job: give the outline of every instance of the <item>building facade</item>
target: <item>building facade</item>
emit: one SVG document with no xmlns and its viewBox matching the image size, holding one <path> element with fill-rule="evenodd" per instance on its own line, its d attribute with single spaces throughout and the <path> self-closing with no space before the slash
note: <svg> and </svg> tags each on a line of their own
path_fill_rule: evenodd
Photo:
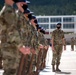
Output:
<svg viewBox="0 0 76 75">
<path fill-rule="evenodd" d="M 46 34 L 50 34 L 56 27 L 56 25 L 59 21 L 62 25 L 62 30 L 65 32 L 69 32 L 76 33 L 76 15 L 71 15 L 63 16 L 65 15 L 61 16 L 36 16 L 38 21 L 39 25 L 45 29 L 46 33 Z"/>
</svg>

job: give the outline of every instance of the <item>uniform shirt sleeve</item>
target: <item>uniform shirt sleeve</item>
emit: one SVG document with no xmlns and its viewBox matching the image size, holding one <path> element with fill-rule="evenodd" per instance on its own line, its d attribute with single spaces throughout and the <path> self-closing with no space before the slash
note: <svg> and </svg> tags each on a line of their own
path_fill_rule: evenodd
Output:
<svg viewBox="0 0 76 75">
<path fill-rule="evenodd" d="M 65 38 L 64 33 L 62 30 L 62 38 Z"/>
<path fill-rule="evenodd" d="M 54 38 L 54 35 L 55 31 L 53 31 L 52 34 L 52 38 Z"/>
</svg>

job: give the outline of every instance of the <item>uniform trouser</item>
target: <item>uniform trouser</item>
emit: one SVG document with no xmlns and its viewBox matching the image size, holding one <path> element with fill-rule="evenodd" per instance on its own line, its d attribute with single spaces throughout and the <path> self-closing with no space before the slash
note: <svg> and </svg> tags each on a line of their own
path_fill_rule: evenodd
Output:
<svg viewBox="0 0 76 75">
<path fill-rule="evenodd" d="M 53 52 L 52 65 L 56 65 L 54 64 L 59 65 L 60 63 L 60 61 L 62 53 L 62 45 L 56 45 L 54 46 L 55 50 Z"/>
<path fill-rule="evenodd" d="M 2 53 L 0 48 L 0 69 L 2 69 Z"/>
<path fill-rule="evenodd" d="M 72 50 L 74 50 L 74 44 L 72 44 L 71 47 Z"/>
<path fill-rule="evenodd" d="M 16 63 L 14 58 L 10 58 L 12 59 L 4 59 L 3 62 L 4 62 L 3 66 L 4 70 L 4 74 L 2 75 L 16 75 L 17 69 L 18 65 L 17 67 L 18 64 Z M 9 65 L 7 66 L 4 65 Z"/>
<path fill-rule="evenodd" d="M 18 68 L 21 55 L 21 54 L 17 48 L 15 48 L 17 47 L 11 44 L 6 44 L 8 45 L 4 47 L 4 45 L 1 50 L 2 50 L 3 60 L 3 64 L 4 74 L 2 75 L 16 75 L 17 70 Z"/>
<path fill-rule="evenodd" d="M 18 63 L 16 58 L 12 58 L 8 57 L 9 58 L 4 58 L 3 60 L 3 64 L 4 74 L 2 75 L 16 75 L 19 63 L 19 61 Z"/>
<path fill-rule="evenodd" d="M 17 75 L 34 75 L 35 68 L 36 64 L 36 60 L 35 57 L 36 59 L 36 55 L 34 54 L 27 55 L 29 54 L 25 55 L 22 54 L 20 61 L 19 67 L 18 70 Z"/>
</svg>

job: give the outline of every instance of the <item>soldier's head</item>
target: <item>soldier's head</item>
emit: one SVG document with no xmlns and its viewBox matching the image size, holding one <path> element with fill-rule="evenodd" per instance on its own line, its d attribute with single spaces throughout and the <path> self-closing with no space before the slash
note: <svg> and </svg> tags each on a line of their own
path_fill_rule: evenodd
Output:
<svg viewBox="0 0 76 75">
<path fill-rule="evenodd" d="M 38 32 L 40 32 L 44 34 L 45 34 L 45 30 L 41 27 L 39 25 L 38 30 Z"/>
<path fill-rule="evenodd" d="M 25 18 L 29 20 L 30 20 L 30 19 L 32 16 L 33 12 L 32 12 L 28 9 L 24 11 Z"/>
<path fill-rule="evenodd" d="M 37 21 L 36 16 L 32 15 L 32 18 L 31 16 L 30 22 L 34 25 L 38 24 L 37 23 Z"/>
<path fill-rule="evenodd" d="M 24 13 L 26 9 L 27 11 L 28 6 L 29 5 L 25 4 L 21 7 L 24 9 Z"/>
<path fill-rule="evenodd" d="M 40 32 L 44 34 L 45 34 L 45 30 L 43 29 L 41 29 Z"/>
<path fill-rule="evenodd" d="M 60 29 L 61 27 L 61 23 L 57 23 L 57 29 Z"/>
<path fill-rule="evenodd" d="M 31 25 L 33 25 L 37 30 L 38 24 L 38 22 L 36 16 L 32 15 L 31 19 L 30 20 Z"/>
<path fill-rule="evenodd" d="M 41 29 L 40 25 L 37 30 L 38 30 L 39 33 Z"/>
</svg>

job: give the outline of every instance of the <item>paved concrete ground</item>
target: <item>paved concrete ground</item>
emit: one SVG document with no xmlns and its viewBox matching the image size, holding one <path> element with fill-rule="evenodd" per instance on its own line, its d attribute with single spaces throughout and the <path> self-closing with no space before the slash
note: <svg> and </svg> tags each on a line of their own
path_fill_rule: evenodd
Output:
<svg viewBox="0 0 76 75">
<path fill-rule="evenodd" d="M 71 51 L 71 49 L 70 45 L 67 45 L 66 51 L 63 51 L 61 60 L 60 69 L 63 71 L 61 73 L 53 72 L 52 71 L 51 63 L 52 57 L 52 53 L 51 48 L 49 48 L 46 59 L 46 68 L 38 74 L 41 75 L 76 75 L 76 48 L 74 46 L 75 51 Z M 0 71 L 0 75 L 3 75 L 1 73 L 1 69 Z"/>
<path fill-rule="evenodd" d="M 67 45 L 66 51 L 63 51 L 61 61 L 60 67 L 58 68 L 60 68 L 62 72 L 61 73 L 53 72 L 52 71 L 51 62 L 52 56 L 52 52 L 50 47 L 48 54 L 47 52 L 46 64 L 46 68 L 42 71 L 41 71 L 39 75 L 76 75 L 76 48 L 74 46 L 74 51 L 71 51 L 71 49 L 70 45 Z"/>
</svg>

